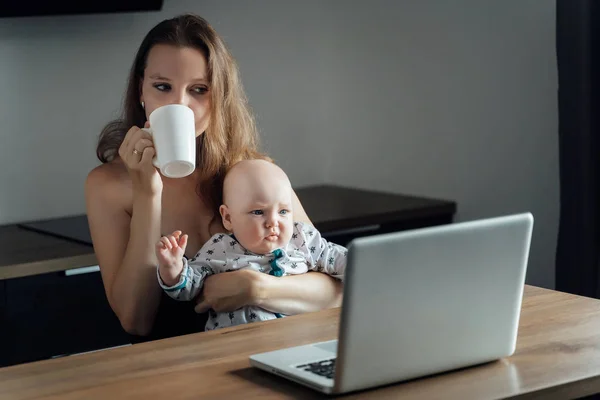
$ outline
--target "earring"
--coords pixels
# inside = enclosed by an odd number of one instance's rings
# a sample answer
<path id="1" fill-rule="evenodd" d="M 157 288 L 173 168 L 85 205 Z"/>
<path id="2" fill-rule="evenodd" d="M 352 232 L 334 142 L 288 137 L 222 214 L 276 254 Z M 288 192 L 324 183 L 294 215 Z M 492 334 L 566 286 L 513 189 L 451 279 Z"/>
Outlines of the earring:
<path id="1" fill-rule="evenodd" d="M 145 104 L 142 100 L 141 104 L 142 108 L 146 109 L 145 108 Z"/>

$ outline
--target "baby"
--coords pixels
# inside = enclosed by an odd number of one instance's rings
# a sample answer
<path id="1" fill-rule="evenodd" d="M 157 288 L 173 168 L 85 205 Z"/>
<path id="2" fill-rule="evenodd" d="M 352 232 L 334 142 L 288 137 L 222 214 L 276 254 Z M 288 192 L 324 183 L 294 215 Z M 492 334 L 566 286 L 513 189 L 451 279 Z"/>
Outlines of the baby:
<path id="1" fill-rule="evenodd" d="M 235 164 L 225 177 L 223 188 L 223 203 L 219 209 L 224 227 L 231 233 L 214 235 L 192 259 L 188 260 L 183 256 L 187 243 L 187 235 L 177 231 L 168 236 L 164 236 L 156 243 L 156 254 L 159 262 L 157 273 L 160 285 L 171 298 L 183 301 L 193 300 L 201 291 L 205 277 L 214 274 L 248 268 L 278 277 L 315 271 L 324 272 L 343 281 L 347 252 L 346 248 L 326 241 L 313 226 L 293 221 L 292 188 L 287 175 L 275 164 L 262 160 L 246 160 Z M 218 313 L 210 310 L 205 330 L 209 330 L 253 322 L 274 319 L 282 316 L 258 307 L 248 306 L 229 313 Z"/>

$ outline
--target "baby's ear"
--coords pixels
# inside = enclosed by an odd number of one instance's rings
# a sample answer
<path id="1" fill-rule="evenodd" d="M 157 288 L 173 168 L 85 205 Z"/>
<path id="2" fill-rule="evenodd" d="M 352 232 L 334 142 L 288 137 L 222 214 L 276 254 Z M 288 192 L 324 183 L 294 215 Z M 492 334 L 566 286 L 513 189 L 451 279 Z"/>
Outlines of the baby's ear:
<path id="1" fill-rule="evenodd" d="M 220 206 L 219 211 L 222 218 L 222 222 L 225 229 L 231 232 L 232 231 L 231 216 L 230 214 L 227 206 L 223 204 L 223 205 Z"/>

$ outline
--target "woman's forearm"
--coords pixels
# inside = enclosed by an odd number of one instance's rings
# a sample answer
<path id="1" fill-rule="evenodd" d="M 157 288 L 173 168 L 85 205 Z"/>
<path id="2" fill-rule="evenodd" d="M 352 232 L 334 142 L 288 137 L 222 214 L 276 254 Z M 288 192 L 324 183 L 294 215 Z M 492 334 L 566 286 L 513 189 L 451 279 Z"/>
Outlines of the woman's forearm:
<path id="1" fill-rule="evenodd" d="M 160 299 L 160 288 L 157 283 L 156 268 L 157 262 L 155 254 L 154 245 L 160 237 L 160 227 L 161 205 L 160 197 L 141 197 L 134 198 L 133 213 L 131 219 L 129 240 L 122 264 L 115 278 L 112 288 L 112 303 L 116 305 L 117 314 L 122 324 L 127 331 L 134 334 L 145 335 L 149 333 L 152 327 Z"/>
<path id="2" fill-rule="evenodd" d="M 253 301 L 254 305 L 273 312 L 290 315 L 316 311 L 341 306 L 342 300 L 343 286 L 340 281 L 322 273 L 314 272 L 310 272 L 300 275 L 292 275 L 278 278 L 263 274 L 258 281 Z"/>

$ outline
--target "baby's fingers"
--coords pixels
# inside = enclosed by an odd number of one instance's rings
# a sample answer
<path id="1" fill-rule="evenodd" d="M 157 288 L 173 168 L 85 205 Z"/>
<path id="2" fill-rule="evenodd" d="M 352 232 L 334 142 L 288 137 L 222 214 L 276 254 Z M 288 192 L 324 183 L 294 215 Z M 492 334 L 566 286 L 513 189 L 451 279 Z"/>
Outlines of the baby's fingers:
<path id="1" fill-rule="evenodd" d="M 160 243 L 162 243 L 163 248 L 170 250 L 173 248 L 172 244 L 169 238 L 165 236 L 162 236 L 160 240 Z"/>
<path id="2" fill-rule="evenodd" d="M 168 237 L 170 244 L 170 249 L 174 248 L 178 248 L 179 247 L 177 239 L 175 236 L 169 236 L 169 239 Z"/>
<path id="3" fill-rule="evenodd" d="M 179 247 L 181 247 L 185 252 L 186 245 L 187 247 L 188 236 L 189 235 L 185 234 L 181 236 L 179 240 Z"/>

